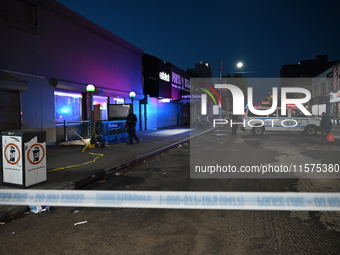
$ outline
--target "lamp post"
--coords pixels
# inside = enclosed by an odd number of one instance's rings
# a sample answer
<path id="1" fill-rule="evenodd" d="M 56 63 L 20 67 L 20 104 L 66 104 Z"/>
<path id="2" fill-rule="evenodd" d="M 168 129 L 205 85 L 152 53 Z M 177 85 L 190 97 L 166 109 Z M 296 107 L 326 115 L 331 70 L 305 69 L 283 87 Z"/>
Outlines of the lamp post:
<path id="1" fill-rule="evenodd" d="M 91 108 L 90 117 L 90 148 L 94 148 L 95 147 L 95 143 L 94 132 L 94 116 L 93 99 L 93 93 L 94 93 L 96 89 L 94 85 L 90 84 L 88 86 L 87 84 L 86 90 L 90 95 L 90 110 Z"/>
<path id="2" fill-rule="evenodd" d="M 131 109 L 132 107 L 132 113 L 134 113 L 134 98 L 136 97 L 136 93 L 133 91 L 132 90 L 129 94 L 130 99 L 131 98 L 132 105 Z"/>
<path id="3" fill-rule="evenodd" d="M 221 59 L 219 62 L 219 83 L 222 83 L 222 76 L 223 66 L 223 62 Z M 219 116 L 221 120 L 222 118 L 222 106 L 220 101 L 219 103 Z M 221 90 L 220 88 L 219 93 L 220 98 L 222 98 L 222 95 Z"/>
<path id="4" fill-rule="evenodd" d="M 220 59 L 218 67 L 219 69 L 219 82 L 222 83 L 222 77 L 223 65 L 223 61 L 221 60 Z M 241 69 L 243 66 L 243 62 L 238 62 L 236 65 L 237 69 Z M 219 105 L 220 119 L 222 119 L 222 108 L 221 104 Z M 220 91 L 220 98 L 222 98 L 221 92 L 221 88 Z"/>

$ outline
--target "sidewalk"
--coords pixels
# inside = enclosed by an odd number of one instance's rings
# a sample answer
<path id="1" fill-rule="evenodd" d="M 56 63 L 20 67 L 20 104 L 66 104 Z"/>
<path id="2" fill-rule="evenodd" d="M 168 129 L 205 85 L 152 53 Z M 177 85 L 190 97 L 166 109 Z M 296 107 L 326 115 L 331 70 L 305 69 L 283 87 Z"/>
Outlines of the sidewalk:
<path id="1" fill-rule="evenodd" d="M 108 173 L 117 171 L 121 168 L 143 160 L 188 140 L 190 136 L 196 135 L 206 130 L 192 130 L 188 127 L 172 127 L 170 128 L 153 130 L 149 131 L 141 131 L 137 132 L 140 142 L 139 144 L 127 145 L 126 140 L 101 148 L 97 147 L 93 149 L 88 148 L 83 152 L 85 145 L 66 145 L 47 148 L 46 158 L 47 168 L 47 181 L 28 187 L 26 189 L 77 189 L 83 186 L 103 177 Z M 28 206 L 14 206 L 0 205 L 0 222 L 7 221 L 28 210 Z M 2 185 L 2 173 L 0 179 L 0 189 L 17 189 L 14 187 L 10 187 Z"/>

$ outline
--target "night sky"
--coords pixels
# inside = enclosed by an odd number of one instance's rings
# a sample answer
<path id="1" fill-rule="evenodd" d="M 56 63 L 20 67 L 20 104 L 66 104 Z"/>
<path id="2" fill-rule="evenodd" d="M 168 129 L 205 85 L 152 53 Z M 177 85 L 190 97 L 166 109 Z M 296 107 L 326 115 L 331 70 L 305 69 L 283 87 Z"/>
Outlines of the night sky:
<path id="1" fill-rule="evenodd" d="M 65 6 L 140 48 L 146 53 L 167 61 L 184 70 L 194 67 L 200 61 L 206 61 L 211 65 L 214 77 L 219 77 L 218 64 L 219 59 L 223 61 L 223 75 L 236 73 L 236 62 L 241 61 L 245 64 L 242 71 L 245 77 L 279 77 L 282 65 L 297 63 L 301 60 L 314 59 L 316 55 L 328 54 L 329 61 L 340 60 L 340 17 L 340 0 L 316 0 L 266 0 L 239 0 L 235 1 L 219 0 L 164 0 L 150 0 L 146 1 L 136 0 L 56 0 Z"/>

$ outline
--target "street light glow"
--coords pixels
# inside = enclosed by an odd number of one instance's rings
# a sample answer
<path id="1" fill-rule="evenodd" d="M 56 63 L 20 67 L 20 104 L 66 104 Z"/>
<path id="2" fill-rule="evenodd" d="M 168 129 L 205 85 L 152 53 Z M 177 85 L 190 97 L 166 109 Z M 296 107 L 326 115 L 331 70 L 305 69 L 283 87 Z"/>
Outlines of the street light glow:
<path id="1" fill-rule="evenodd" d="M 242 62 L 238 62 L 237 64 L 237 68 L 242 68 L 243 67 L 243 63 Z"/>
<path id="2" fill-rule="evenodd" d="M 86 91 L 89 92 L 94 92 L 96 88 L 95 87 L 94 85 L 90 84 L 88 86 L 87 84 Z"/>
<path id="3" fill-rule="evenodd" d="M 129 97 L 134 98 L 136 95 L 137 94 L 133 91 L 132 90 L 129 94 Z"/>

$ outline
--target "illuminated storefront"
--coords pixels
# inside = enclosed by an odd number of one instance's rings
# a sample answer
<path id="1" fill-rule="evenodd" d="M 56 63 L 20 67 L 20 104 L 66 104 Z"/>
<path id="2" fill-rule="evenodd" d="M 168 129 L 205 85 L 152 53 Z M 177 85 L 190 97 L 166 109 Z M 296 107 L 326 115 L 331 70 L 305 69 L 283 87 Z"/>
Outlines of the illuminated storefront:
<path id="1" fill-rule="evenodd" d="M 182 106 L 186 102 L 181 102 L 181 93 L 185 90 L 189 91 L 190 85 L 190 76 L 180 69 L 170 63 L 157 58 L 157 57 L 146 54 L 144 54 L 143 59 L 144 92 L 146 96 L 146 100 L 142 101 L 143 107 L 142 109 L 145 117 L 142 119 L 145 129 L 152 129 L 170 126 L 188 124 L 184 122 L 182 116 L 187 116 L 189 107 Z M 184 110 L 186 113 L 182 114 Z"/>

